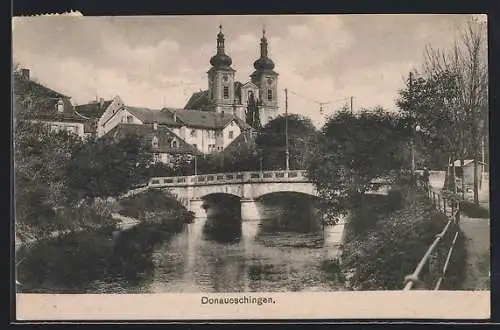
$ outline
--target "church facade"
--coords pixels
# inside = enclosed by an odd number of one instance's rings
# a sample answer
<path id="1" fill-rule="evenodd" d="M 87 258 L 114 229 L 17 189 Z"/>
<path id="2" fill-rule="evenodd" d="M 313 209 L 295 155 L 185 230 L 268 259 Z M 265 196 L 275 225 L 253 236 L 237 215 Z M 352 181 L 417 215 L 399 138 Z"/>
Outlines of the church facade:
<path id="1" fill-rule="evenodd" d="M 260 44 L 260 57 L 253 62 L 254 71 L 250 76 L 250 80 L 243 83 L 236 80 L 235 75 L 236 71 L 232 66 L 232 60 L 225 50 L 225 38 L 220 25 L 217 37 L 216 54 L 210 60 L 211 66 L 207 72 L 208 89 L 193 94 L 188 101 L 184 108 L 188 110 L 198 110 L 232 114 L 255 128 L 263 126 L 279 114 L 278 91 L 278 73 L 274 71 L 275 63 L 269 58 L 268 43 L 264 29 Z"/>

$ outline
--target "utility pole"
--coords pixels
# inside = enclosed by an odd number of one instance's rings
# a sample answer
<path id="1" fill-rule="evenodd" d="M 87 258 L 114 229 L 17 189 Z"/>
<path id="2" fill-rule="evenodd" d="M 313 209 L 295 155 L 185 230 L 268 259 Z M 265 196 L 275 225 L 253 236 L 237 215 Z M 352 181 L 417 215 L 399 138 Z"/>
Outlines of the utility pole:
<path id="1" fill-rule="evenodd" d="M 350 99 L 350 108 L 352 114 L 353 112 L 353 96 L 351 96 Z"/>
<path id="2" fill-rule="evenodd" d="M 288 89 L 286 88 L 284 89 L 285 95 L 285 141 L 286 147 L 285 151 L 286 155 L 286 170 L 288 173 L 289 169 L 289 154 L 288 135 Z"/>

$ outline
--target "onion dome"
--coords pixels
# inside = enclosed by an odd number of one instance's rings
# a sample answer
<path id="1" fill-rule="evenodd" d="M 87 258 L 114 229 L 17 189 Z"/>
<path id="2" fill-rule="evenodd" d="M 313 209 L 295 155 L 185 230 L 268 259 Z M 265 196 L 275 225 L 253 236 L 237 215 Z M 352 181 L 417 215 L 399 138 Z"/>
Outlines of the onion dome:
<path id="1" fill-rule="evenodd" d="M 217 36 L 217 51 L 216 55 L 212 56 L 210 60 L 210 64 L 214 67 L 230 67 L 232 63 L 232 59 L 226 54 L 225 53 L 224 39 L 224 35 L 222 32 L 222 25 L 220 25 L 219 28 L 219 32 Z"/>
<path id="2" fill-rule="evenodd" d="M 268 44 L 267 39 L 265 36 L 265 30 L 263 30 L 263 35 L 261 39 L 260 46 L 260 51 L 261 55 L 259 59 L 257 59 L 254 63 L 254 68 L 257 70 L 273 70 L 275 66 L 274 62 L 268 57 Z"/>

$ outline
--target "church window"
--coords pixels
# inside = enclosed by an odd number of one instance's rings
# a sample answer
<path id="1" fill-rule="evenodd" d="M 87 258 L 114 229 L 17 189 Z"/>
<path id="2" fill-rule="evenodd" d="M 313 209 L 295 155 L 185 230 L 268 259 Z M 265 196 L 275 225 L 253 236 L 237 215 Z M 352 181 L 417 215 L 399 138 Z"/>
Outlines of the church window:
<path id="1" fill-rule="evenodd" d="M 193 137 L 197 137 L 197 130 L 196 129 L 192 129 L 190 134 L 192 138 Z"/>
<path id="2" fill-rule="evenodd" d="M 228 86 L 224 86 L 223 89 L 223 93 L 224 99 L 228 99 L 229 97 L 229 88 Z"/>
<path id="3" fill-rule="evenodd" d="M 273 97 L 273 94 L 271 89 L 268 89 L 267 94 L 267 99 L 270 101 L 272 101 Z"/>

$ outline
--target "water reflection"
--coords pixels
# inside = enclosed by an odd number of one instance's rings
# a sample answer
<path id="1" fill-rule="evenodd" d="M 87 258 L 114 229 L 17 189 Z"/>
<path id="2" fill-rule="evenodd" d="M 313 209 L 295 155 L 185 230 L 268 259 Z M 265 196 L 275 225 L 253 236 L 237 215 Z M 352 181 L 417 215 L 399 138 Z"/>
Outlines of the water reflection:
<path id="1" fill-rule="evenodd" d="M 20 253 L 25 259 L 18 269 L 18 280 L 23 284 L 22 291 L 37 292 L 227 292 L 340 290 L 344 287 L 341 278 L 334 275 L 336 271 L 331 262 L 337 251 L 335 246 L 328 244 L 312 207 L 301 201 L 281 207 L 264 200 L 261 204 L 263 218 L 259 221 L 241 221 L 236 212 L 217 212 L 204 219 L 197 219 L 192 223 L 176 229 L 139 225 L 115 237 L 98 233 L 75 235 L 71 238 L 41 244 L 31 250 Z"/>

